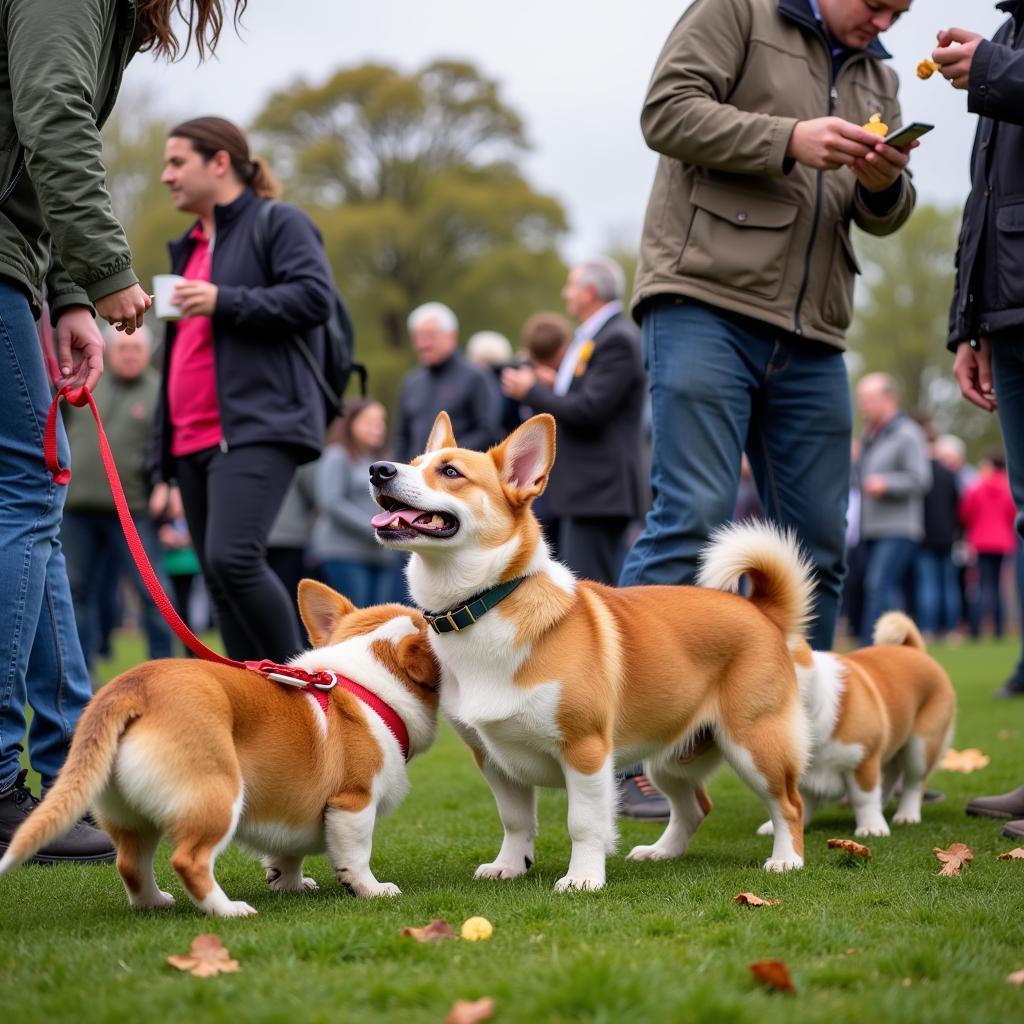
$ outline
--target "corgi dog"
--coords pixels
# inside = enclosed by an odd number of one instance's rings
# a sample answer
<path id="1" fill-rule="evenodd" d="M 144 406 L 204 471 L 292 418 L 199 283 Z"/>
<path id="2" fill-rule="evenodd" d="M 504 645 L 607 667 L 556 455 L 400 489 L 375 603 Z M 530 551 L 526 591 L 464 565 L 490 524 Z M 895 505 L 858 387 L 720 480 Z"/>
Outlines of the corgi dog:
<path id="1" fill-rule="evenodd" d="M 14 835 L 0 863 L 0 876 L 28 860 L 34 852 L 70 828 L 90 807 L 117 847 L 116 865 L 133 908 L 161 908 L 175 900 L 157 887 L 152 862 L 161 835 L 167 835 L 174 847 L 170 861 L 191 900 L 205 913 L 223 918 L 256 914 L 248 903 L 230 900 L 214 878 L 214 860 L 233 838 L 262 855 L 268 884 L 275 891 L 312 891 L 318 886 L 302 874 L 303 857 L 326 850 L 337 879 L 357 897 L 398 895 L 397 885 L 377 881 L 369 865 L 376 818 L 397 806 L 408 790 L 405 757 L 427 750 L 435 734 L 439 676 L 420 613 L 395 604 L 358 610 L 347 599 L 315 581 L 303 580 L 299 589 L 299 607 L 314 648 L 289 663 L 308 672 L 328 672 L 350 677 L 318 696 L 236 668 L 190 658 L 147 662 L 122 674 L 96 693 L 78 723 L 65 766 L 51 790 Z"/>
<path id="2" fill-rule="evenodd" d="M 809 763 L 800 783 L 806 824 L 818 800 L 847 796 L 855 816 L 855 836 L 890 836 L 883 809 L 902 776 L 902 792 L 894 824 L 919 824 L 926 780 L 939 763 L 952 738 L 956 708 L 956 693 L 944 669 L 925 652 L 923 639 L 911 619 L 899 611 L 882 615 L 874 627 L 873 645 L 844 655 L 814 651 L 802 640 L 791 645 L 809 728 L 811 748 Z M 771 835 L 773 822 L 765 822 L 758 833 Z"/>
<path id="3" fill-rule="evenodd" d="M 429 637 L 441 669 L 441 708 L 473 753 L 494 794 L 505 835 L 497 857 L 477 868 L 475 877 L 509 879 L 526 873 L 534 861 L 536 787 L 566 787 L 572 851 L 568 868 L 555 890 L 599 890 L 606 882 L 606 857 L 616 843 L 615 764 L 645 759 L 647 773 L 672 804 L 670 822 L 656 843 L 633 848 L 632 860 L 657 860 L 681 856 L 711 805 L 701 781 L 723 756 L 768 806 L 776 831 L 768 871 L 802 867 L 802 806 L 797 784 L 805 761 L 805 728 L 788 640 L 800 635 L 810 610 L 811 574 L 792 541 L 769 527 L 738 527 L 721 532 L 705 558 L 705 577 L 719 584 L 748 573 L 753 582 L 751 598 L 695 587 L 652 586 L 617 589 L 577 578 L 549 554 L 530 504 L 544 490 L 555 455 L 555 422 L 550 415 L 534 416 L 488 453 L 458 449 L 447 414 L 439 414 L 423 454 L 408 464 L 377 462 L 370 467 L 372 494 L 383 511 L 371 520 L 380 542 L 408 552 L 407 581 L 429 624 Z M 691 739 L 711 734 L 714 747 L 692 758 Z"/>

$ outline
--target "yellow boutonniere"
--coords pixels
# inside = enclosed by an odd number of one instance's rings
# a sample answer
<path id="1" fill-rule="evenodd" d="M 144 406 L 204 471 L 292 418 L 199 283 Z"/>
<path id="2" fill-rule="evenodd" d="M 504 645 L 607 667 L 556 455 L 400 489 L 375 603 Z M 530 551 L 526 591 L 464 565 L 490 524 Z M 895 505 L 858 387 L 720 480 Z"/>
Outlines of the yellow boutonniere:
<path id="1" fill-rule="evenodd" d="M 579 350 L 576 367 L 574 373 L 576 377 L 582 376 L 593 353 L 595 345 L 593 340 L 587 339 L 581 346 Z"/>

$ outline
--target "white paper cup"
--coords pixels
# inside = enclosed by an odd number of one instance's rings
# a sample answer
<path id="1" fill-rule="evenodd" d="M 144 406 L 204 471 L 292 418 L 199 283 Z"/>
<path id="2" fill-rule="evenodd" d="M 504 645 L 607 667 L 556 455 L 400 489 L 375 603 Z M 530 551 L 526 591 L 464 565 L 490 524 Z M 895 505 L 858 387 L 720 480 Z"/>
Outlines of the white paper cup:
<path id="1" fill-rule="evenodd" d="M 173 303 L 172 298 L 175 287 L 184 282 L 185 278 L 180 275 L 172 274 L 162 274 L 153 276 L 154 304 L 157 318 L 163 320 L 172 320 L 180 318 L 182 314 L 181 309 Z"/>

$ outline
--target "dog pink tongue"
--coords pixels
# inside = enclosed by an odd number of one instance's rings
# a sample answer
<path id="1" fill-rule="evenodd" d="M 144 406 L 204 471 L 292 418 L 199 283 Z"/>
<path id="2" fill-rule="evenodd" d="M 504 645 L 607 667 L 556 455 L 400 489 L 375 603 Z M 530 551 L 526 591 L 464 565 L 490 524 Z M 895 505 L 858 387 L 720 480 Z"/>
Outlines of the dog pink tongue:
<path id="1" fill-rule="evenodd" d="M 415 520 L 424 514 L 422 510 L 418 510 L 409 508 L 405 508 L 397 510 L 383 512 L 372 517 L 371 524 L 375 529 L 381 529 L 389 527 L 397 520 L 411 525 Z"/>

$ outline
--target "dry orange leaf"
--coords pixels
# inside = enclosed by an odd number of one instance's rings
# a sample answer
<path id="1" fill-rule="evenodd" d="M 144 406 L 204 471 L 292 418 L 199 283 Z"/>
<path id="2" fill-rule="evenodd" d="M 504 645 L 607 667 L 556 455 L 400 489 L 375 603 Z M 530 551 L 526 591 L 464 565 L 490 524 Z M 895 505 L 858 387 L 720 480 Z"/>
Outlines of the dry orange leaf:
<path id="1" fill-rule="evenodd" d="M 947 750 L 940 765 L 940 769 L 964 773 L 969 773 L 986 767 L 991 759 L 977 748 L 968 748 L 962 751 L 951 749 Z"/>
<path id="2" fill-rule="evenodd" d="M 871 859 L 871 852 L 869 848 L 852 840 L 846 839 L 832 838 L 827 840 L 827 847 L 842 850 L 852 855 L 866 859 Z"/>
<path id="3" fill-rule="evenodd" d="M 781 991 L 792 992 L 796 991 L 785 963 L 780 960 L 767 960 L 749 964 L 748 968 L 757 980 L 767 986 Z"/>
<path id="4" fill-rule="evenodd" d="M 1009 983 L 1017 985 L 1024 985 L 1024 970 L 1019 970 L 1008 975 L 1006 979 Z"/>
<path id="5" fill-rule="evenodd" d="M 457 1000 L 445 1020 L 445 1024 L 474 1024 L 478 1022 L 488 1020 L 493 1016 L 495 1009 L 495 1001 L 490 997 L 483 997 L 475 1001 Z"/>
<path id="6" fill-rule="evenodd" d="M 204 934 L 196 937 L 191 944 L 189 956 L 169 956 L 166 961 L 180 971 L 188 971 L 196 977 L 211 977 L 221 973 L 237 973 L 240 969 L 238 961 L 230 958 L 229 952 L 223 945 L 219 937 L 213 934 Z"/>
<path id="7" fill-rule="evenodd" d="M 1024 859 L 1024 848 L 1016 848 L 1008 852 L 1001 853 L 997 855 L 997 860 Z"/>
<path id="8" fill-rule="evenodd" d="M 934 853 L 943 866 L 939 873 L 940 876 L 959 876 L 963 865 L 973 859 L 973 853 L 964 843 L 954 843 L 945 851 L 940 848 L 934 848 Z"/>
<path id="9" fill-rule="evenodd" d="M 778 899 L 764 899 L 750 892 L 746 892 L 738 894 L 734 897 L 733 902 L 737 904 L 754 907 L 763 906 L 773 906 L 781 904 L 782 901 Z"/>
<path id="10" fill-rule="evenodd" d="M 441 941 L 458 938 L 457 934 L 450 924 L 444 919 L 433 919 L 428 925 L 420 928 L 410 927 L 403 928 L 399 937 L 410 937 L 421 943 Z"/>

